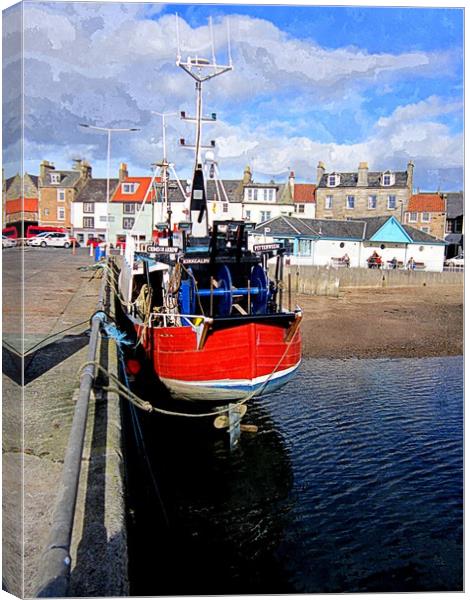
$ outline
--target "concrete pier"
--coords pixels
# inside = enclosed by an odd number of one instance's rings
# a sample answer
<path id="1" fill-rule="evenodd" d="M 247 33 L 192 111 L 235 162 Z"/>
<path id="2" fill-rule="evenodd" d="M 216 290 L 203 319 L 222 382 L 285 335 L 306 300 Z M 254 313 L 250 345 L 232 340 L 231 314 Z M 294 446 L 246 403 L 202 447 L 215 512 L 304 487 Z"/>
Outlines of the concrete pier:
<path id="1" fill-rule="evenodd" d="M 4 543 L 3 562 L 4 586 L 14 595 L 28 597 L 33 595 L 39 578 L 38 567 L 49 530 L 79 384 L 78 373 L 86 358 L 90 317 L 96 309 L 100 282 L 94 271 L 78 270 L 93 263 L 86 249 L 80 249 L 74 257 L 70 251 L 53 248 L 28 248 L 24 250 L 24 388 L 21 379 L 22 332 L 20 327 L 22 310 L 18 268 L 20 248 L 3 253 L 3 478 L 4 492 L 3 519 Z M 74 596 L 116 596 L 128 594 L 123 465 L 119 398 L 105 393 L 91 398 L 73 538 L 70 594 Z M 117 372 L 116 348 L 113 341 L 101 340 L 98 360 L 112 372 Z"/>

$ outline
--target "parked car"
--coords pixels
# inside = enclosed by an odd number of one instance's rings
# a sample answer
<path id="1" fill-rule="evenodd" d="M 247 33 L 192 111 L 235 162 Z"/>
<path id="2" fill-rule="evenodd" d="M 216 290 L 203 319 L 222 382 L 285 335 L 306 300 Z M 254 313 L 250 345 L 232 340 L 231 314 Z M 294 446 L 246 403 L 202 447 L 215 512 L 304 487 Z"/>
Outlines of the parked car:
<path id="1" fill-rule="evenodd" d="M 67 249 L 72 246 L 74 241 L 77 248 L 80 244 L 72 237 L 67 233 L 54 232 L 50 232 L 30 239 L 29 245 L 33 246 L 48 247 L 62 247 Z"/>
<path id="2" fill-rule="evenodd" d="M 27 246 L 28 245 L 39 245 L 37 244 L 32 244 L 32 241 L 38 239 L 38 237 L 41 241 L 45 236 L 49 236 L 52 232 L 46 231 L 48 232 L 43 232 L 39 233 L 35 236 L 30 238 L 27 238 L 25 242 Z"/>
<path id="3" fill-rule="evenodd" d="M 452 258 L 445 261 L 445 265 L 447 266 L 454 267 L 464 267 L 464 254 L 463 252 Z"/>
<path id="4" fill-rule="evenodd" d="M 8 237 L 2 234 L 2 248 L 6 248 L 15 247 L 16 245 L 16 240 Z"/>

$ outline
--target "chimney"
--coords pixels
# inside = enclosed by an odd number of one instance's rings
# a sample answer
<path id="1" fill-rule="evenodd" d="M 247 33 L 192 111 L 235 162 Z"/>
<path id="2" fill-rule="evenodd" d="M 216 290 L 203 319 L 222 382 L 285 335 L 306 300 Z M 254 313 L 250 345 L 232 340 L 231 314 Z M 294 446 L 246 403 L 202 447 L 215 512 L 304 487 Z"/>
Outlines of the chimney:
<path id="1" fill-rule="evenodd" d="M 55 168 L 52 163 L 46 160 L 44 160 L 40 163 L 39 174 L 40 180 L 42 184 L 44 184 L 46 180 L 46 176 L 49 171 L 55 170 Z"/>
<path id="2" fill-rule="evenodd" d="M 288 184 L 289 184 L 290 195 L 291 195 L 292 200 L 294 199 L 295 181 L 295 175 L 294 171 L 290 171 L 289 180 Z"/>
<path id="3" fill-rule="evenodd" d="M 319 161 L 317 168 L 317 185 L 319 185 L 322 178 L 325 172 L 325 164 L 321 161 Z"/>
<path id="4" fill-rule="evenodd" d="M 80 177 L 84 180 L 90 179 L 91 177 L 92 172 L 92 168 L 89 163 L 85 160 L 81 160 L 79 163 L 78 167 L 80 171 Z"/>
<path id="5" fill-rule="evenodd" d="M 366 187 L 368 184 L 368 163 L 366 162 L 361 162 L 359 163 L 358 172 L 358 177 L 357 186 L 360 187 Z"/>
<path id="6" fill-rule="evenodd" d="M 411 159 L 408 163 L 407 168 L 407 185 L 410 191 L 411 190 L 413 189 L 412 182 L 413 182 L 413 178 L 414 164 L 412 160 Z"/>
<path id="7" fill-rule="evenodd" d="M 127 165 L 126 163 L 120 163 L 119 172 L 119 181 L 122 182 L 127 178 L 128 178 L 128 174 Z"/>
<path id="8" fill-rule="evenodd" d="M 250 183 L 252 183 L 252 175 L 251 170 L 249 165 L 247 165 L 244 171 L 243 178 L 243 184 L 246 185 Z"/>

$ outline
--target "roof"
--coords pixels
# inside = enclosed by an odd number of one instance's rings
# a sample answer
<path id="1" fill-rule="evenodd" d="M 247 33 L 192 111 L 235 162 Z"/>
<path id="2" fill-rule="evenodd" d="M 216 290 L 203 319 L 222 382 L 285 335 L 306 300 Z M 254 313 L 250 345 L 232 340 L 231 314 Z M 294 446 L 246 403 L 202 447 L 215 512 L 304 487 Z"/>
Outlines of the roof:
<path id="1" fill-rule="evenodd" d="M 315 198 L 316 184 L 296 183 L 294 185 L 294 202 L 305 203 L 315 203 Z"/>
<path id="2" fill-rule="evenodd" d="M 401 224 L 393 217 L 374 217 L 359 219 L 344 220 L 322 219 L 307 219 L 288 216 L 280 216 L 255 226 L 254 232 L 263 233 L 266 227 L 270 228 L 269 236 L 277 236 L 300 237 L 304 236 L 322 238 L 369 240 L 389 222 L 395 223 L 398 228 L 402 228 L 413 242 L 434 243 L 443 244 L 442 240 L 410 226 Z"/>
<path id="3" fill-rule="evenodd" d="M 13 214 L 23 212 L 38 212 L 38 198 L 24 198 L 24 204 L 21 198 L 19 199 L 11 200 L 7 200 L 5 204 L 6 214 Z"/>
<path id="4" fill-rule="evenodd" d="M 39 178 L 37 175 L 33 175 L 28 173 L 25 174 L 29 176 L 29 177 L 36 188 L 39 186 Z"/>
<path id="5" fill-rule="evenodd" d="M 73 202 L 106 202 L 107 198 L 106 194 L 107 190 L 107 179 L 96 178 L 98 179 L 88 179 L 82 189 L 77 195 Z M 119 182 L 119 179 L 109 179 L 110 198 L 112 196 Z"/>
<path id="6" fill-rule="evenodd" d="M 258 225 L 254 230 L 258 232 L 264 233 L 264 230 L 268 225 L 271 230 L 270 235 L 281 235 L 304 236 L 325 237 L 362 239 L 364 225 L 356 221 L 352 221 L 323 219 L 307 219 L 288 216 L 280 216 Z"/>
<path id="7" fill-rule="evenodd" d="M 381 179 L 384 172 L 370 172 L 369 170 L 367 174 L 368 182 L 367 186 L 359 186 L 362 188 L 381 188 L 386 189 L 403 188 L 407 187 L 408 176 L 406 171 L 391 172 L 395 175 L 395 181 L 393 185 L 389 186 L 381 186 Z M 334 172 L 323 174 L 318 185 L 319 188 L 328 188 L 327 183 L 329 175 L 336 173 L 340 175 L 340 183 L 335 188 L 357 187 L 358 176 L 357 172 Z"/>
<path id="8" fill-rule="evenodd" d="M 146 198 L 146 202 L 150 202 L 155 197 L 155 193 L 153 189 L 149 191 L 149 187 L 152 181 L 152 177 L 127 177 L 119 183 L 112 197 L 112 202 L 123 202 L 127 203 L 136 202 L 143 202 L 144 198 Z M 122 186 L 127 183 L 135 183 L 139 184 L 135 192 L 133 193 L 123 193 Z"/>
<path id="9" fill-rule="evenodd" d="M 446 203 L 447 205 L 447 211 L 446 209 L 448 219 L 454 219 L 458 217 L 463 216 L 464 210 L 464 201 L 463 192 L 461 191 L 459 192 L 448 192 L 443 194 L 447 197 Z"/>
<path id="10" fill-rule="evenodd" d="M 421 193 L 412 195 L 409 201 L 407 212 L 445 212 L 445 199 L 438 193 Z"/>
<path id="11" fill-rule="evenodd" d="M 81 173 L 76 170 L 69 171 L 55 170 L 51 170 L 46 173 L 44 181 L 40 182 L 41 187 L 50 187 L 48 186 L 57 187 L 74 187 L 80 178 Z M 53 175 L 60 175 L 60 183 L 53 183 L 51 177 Z"/>

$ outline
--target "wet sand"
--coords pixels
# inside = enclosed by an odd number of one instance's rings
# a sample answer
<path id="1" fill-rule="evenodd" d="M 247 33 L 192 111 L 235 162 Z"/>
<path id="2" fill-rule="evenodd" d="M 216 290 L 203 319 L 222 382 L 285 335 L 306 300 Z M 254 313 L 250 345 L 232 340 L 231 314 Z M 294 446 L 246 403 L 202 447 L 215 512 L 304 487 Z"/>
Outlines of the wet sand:
<path id="1" fill-rule="evenodd" d="M 347 289 L 341 292 L 339 298 L 319 296 L 297 295 L 296 301 L 304 310 L 302 328 L 304 357 L 359 358 L 416 357 L 459 355 L 463 353 L 463 287 L 459 285 L 426 287 Z"/>

